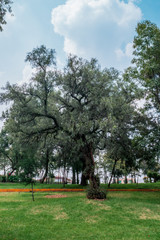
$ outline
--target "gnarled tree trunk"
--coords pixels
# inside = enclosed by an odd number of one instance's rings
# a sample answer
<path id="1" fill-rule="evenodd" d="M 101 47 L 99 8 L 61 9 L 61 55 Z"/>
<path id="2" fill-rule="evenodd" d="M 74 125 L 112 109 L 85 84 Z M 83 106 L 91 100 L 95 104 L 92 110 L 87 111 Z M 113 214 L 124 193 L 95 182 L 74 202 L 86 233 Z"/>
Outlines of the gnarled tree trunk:
<path id="1" fill-rule="evenodd" d="M 86 144 L 84 148 L 83 149 L 83 153 L 85 161 L 85 165 L 86 167 L 83 173 L 84 173 L 84 174 L 87 180 L 88 179 L 89 179 L 90 187 L 96 189 L 100 188 L 99 187 L 97 181 L 97 179 L 94 172 L 95 170 L 95 164 L 92 151 L 92 147 L 91 144 Z"/>
<path id="2" fill-rule="evenodd" d="M 92 150 L 92 146 L 91 144 L 87 144 L 83 150 L 84 155 L 86 164 L 86 168 L 84 172 L 85 175 L 89 178 L 90 188 L 88 190 L 87 194 L 87 198 L 92 199 L 105 199 L 106 197 L 106 193 L 100 189 L 100 184 L 99 180 L 95 174 L 95 164 L 93 155 Z"/>

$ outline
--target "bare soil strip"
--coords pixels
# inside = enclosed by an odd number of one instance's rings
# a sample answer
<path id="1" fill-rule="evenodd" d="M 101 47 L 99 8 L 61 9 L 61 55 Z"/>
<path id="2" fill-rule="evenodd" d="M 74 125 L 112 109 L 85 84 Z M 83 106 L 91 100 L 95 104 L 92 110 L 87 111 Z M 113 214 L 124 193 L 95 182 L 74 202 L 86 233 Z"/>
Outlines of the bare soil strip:
<path id="1" fill-rule="evenodd" d="M 47 195 L 44 197 L 49 198 L 65 198 L 69 196 L 65 195 Z"/>

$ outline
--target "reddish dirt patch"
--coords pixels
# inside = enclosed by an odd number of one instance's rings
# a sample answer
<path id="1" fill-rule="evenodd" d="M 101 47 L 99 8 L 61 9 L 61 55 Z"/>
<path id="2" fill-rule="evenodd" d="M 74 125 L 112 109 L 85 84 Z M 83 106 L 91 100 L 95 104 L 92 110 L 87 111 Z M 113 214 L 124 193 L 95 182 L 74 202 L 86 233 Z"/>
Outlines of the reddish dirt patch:
<path id="1" fill-rule="evenodd" d="M 64 198 L 68 196 L 66 195 L 47 195 L 44 197 L 49 198 Z"/>
<path id="2" fill-rule="evenodd" d="M 105 201 L 107 199 L 95 199 L 93 200 L 101 201 Z"/>

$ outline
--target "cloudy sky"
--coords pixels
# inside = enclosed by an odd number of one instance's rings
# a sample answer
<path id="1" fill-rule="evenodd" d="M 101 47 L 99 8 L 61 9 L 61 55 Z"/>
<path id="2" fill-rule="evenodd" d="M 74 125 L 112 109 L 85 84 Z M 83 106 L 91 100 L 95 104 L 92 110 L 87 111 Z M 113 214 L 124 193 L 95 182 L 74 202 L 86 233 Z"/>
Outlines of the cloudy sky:
<path id="1" fill-rule="evenodd" d="M 57 65 L 61 69 L 66 61 L 66 56 L 70 53 L 89 59 L 93 57 L 98 59 L 102 67 L 114 67 L 122 71 L 124 69 L 129 66 L 132 56 L 132 43 L 135 33 L 135 29 L 137 22 L 147 19 L 155 23 L 160 27 L 160 20 L 159 16 L 160 8 L 160 0 L 72 0 L 14 0 L 12 7 L 14 16 L 7 15 L 7 20 L 8 24 L 4 27 L 4 31 L 0 33 L 0 87 L 5 86 L 6 82 L 15 83 L 25 81 L 30 77 L 31 71 L 30 66 L 24 62 L 27 53 L 34 48 L 43 44 L 50 48 L 56 49 Z"/>

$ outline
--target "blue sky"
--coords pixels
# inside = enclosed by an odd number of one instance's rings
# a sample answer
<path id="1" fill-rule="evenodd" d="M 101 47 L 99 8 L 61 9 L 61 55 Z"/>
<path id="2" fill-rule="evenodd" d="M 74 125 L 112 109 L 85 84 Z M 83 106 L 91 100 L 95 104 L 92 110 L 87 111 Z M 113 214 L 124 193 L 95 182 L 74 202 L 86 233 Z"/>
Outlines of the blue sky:
<path id="1" fill-rule="evenodd" d="M 25 81 L 30 77 L 31 69 L 24 61 L 26 54 L 34 48 L 43 44 L 50 48 L 56 49 L 57 63 L 58 67 L 62 67 L 66 60 L 67 54 L 72 53 L 88 59 L 95 57 L 99 60 L 102 67 L 115 67 L 121 70 L 129 66 L 132 55 L 132 41 L 135 34 L 135 29 L 137 22 L 147 19 L 155 23 L 160 27 L 160 19 L 159 15 L 160 9 L 160 0 L 76 0 L 15 0 L 12 6 L 14 17 L 7 16 L 8 24 L 4 27 L 4 31 L 0 33 L 0 87 L 5 86 L 6 82 L 15 83 Z"/>
<path id="2" fill-rule="evenodd" d="M 118 34 L 121 38 L 119 31 L 116 36 L 114 32 L 117 28 L 113 30 L 115 26 L 112 21 L 107 25 L 108 19 L 104 20 L 105 16 L 105 11 L 101 16 L 89 21 L 88 28 L 83 24 L 87 25 L 88 18 L 87 17 L 87 11 L 92 14 L 91 10 L 87 9 L 87 2 L 102 2 L 101 0 L 72 0 L 44 0 L 14 0 L 13 9 L 14 17 L 7 17 L 9 23 L 4 27 L 4 31 L 0 33 L 0 87 L 5 85 L 7 81 L 14 83 L 23 80 L 23 72 L 26 65 L 24 61 L 27 52 L 30 52 L 33 48 L 45 44 L 48 48 L 52 48 L 56 49 L 59 66 L 65 62 L 66 55 L 70 52 L 77 54 L 85 58 L 97 57 L 102 65 L 103 66 L 109 67 L 113 65 L 121 70 L 129 65 L 130 59 L 119 59 L 125 63 L 120 65 L 115 64 L 115 60 L 110 60 L 109 56 L 114 49 L 115 42 L 119 39 Z M 132 1 L 140 10 L 142 14 L 140 20 L 147 19 L 152 21 L 160 27 L 160 19 L 159 15 L 160 9 L 160 0 L 140 0 L 136 1 Z M 51 22 L 51 11 L 59 6 L 63 6 L 70 1 L 70 7 L 64 18 L 63 17 L 64 11 L 61 9 L 57 10 L 57 14 L 59 14 L 62 19 L 57 23 L 58 29 L 57 33 L 53 32 L 55 27 Z M 83 2 L 81 9 L 77 15 L 81 15 L 82 15 L 85 10 L 84 23 L 80 24 L 83 20 L 78 16 L 75 20 L 74 16 L 72 21 L 77 20 L 70 24 L 67 29 L 68 33 L 65 33 L 65 21 L 67 20 L 74 10 L 75 6 L 72 9 L 72 3 Z M 120 48 L 122 49 L 116 49 L 124 51 L 128 40 L 128 43 L 132 41 L 134 34 L 134 29 L 137 21 L 140 19 L 137 17 L 138 20 L 134 19 L 131 23 L 131 28 L 130 35 L 126 34 L 126 43 L 123 38 Z M 67 44 L 65 51 L 64 50 L 64 39 L 69 35 L 72 42 Z M 109 10 L 115 12 L 120 9 L 116 9 L 116 4 Z M 77 40 L 77 43 L 78 50 L 72 49 Z M 103 2 L 116 2 L 116 0 L 104 0 Z M 107 40 L 107 34 L 112 36 L 108 42 Z M 107 61 L 105 61 L 105 55 L 108 55 Z M 123 2 L 127 4 L 127 0 Z M 118 51 L 120 55 L 122 52 Z M 104 31 L 105 26 L 106 26 L 106 30 Z M 60 28 L 64 28 L 61 31 Z M 97 20 L 97 25 L 95 24 Z M 106 46 L 104 47 L 106 41 Z M 102 47 L 100 46 L 102 42 Z"/>

